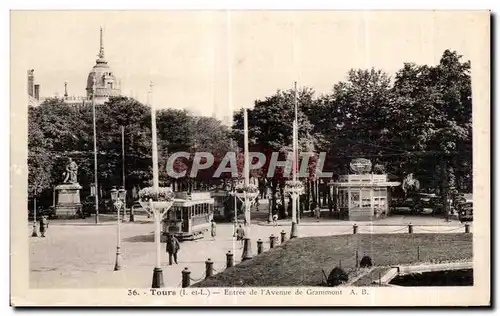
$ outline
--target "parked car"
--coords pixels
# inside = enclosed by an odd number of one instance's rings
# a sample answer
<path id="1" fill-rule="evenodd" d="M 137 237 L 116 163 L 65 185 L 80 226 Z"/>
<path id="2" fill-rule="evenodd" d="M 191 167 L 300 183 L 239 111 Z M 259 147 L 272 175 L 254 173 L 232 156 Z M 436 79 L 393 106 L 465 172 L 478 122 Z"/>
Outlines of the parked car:
<path id="1" fill-rule="evenodd" d="M 450 215 L 458 215 L 459 219 L 464 216 L 462 210 L 465 210 L 465 208 L 470 208 L 466 211 L 468 215 L 463 218 L 472 218 L 472 207 L 473 205 L 472 194 L 462 193 L 458 193 L 452 200 L 451 197 L 448 201 L 449 205 Z M 434 200 L 434 208 L 433 213 L 436 215 L 440 215 L 444 214 L 444 210 L 442 198 L 438 196 Z"/>
<path id="2" fill-rule="evenodd" d="M 473 201 L 472 194 L 459 194 L 455 202 L 457 211 L 458 211 L 459 220 L 462 222 L 468 222 L 473 221 Z"/>
<path id="3" fill-rule="evenodd" d="M 425 211 L 425 209 L 434 209 L 436 200 L 435 194 L 418 193 L 416 194 L 412 194 L 406 197 L 393 198 L 391 202 L 391 206 L 392 212 L 396 211 L 396 212 L 400 209 L 405 209 L 409 210 L 412 214 L 419 214 Z"/>
<path id="4" fill-rule="evenodd" d="M 415 196 L 414 203 L 414 211 L 418 213 L 422 213 L 423 212 L 427 209 L 434 211 L 438 202 L 439 202 L 439 198 L 436 194 L 430 193 L 420 193 Z"/>

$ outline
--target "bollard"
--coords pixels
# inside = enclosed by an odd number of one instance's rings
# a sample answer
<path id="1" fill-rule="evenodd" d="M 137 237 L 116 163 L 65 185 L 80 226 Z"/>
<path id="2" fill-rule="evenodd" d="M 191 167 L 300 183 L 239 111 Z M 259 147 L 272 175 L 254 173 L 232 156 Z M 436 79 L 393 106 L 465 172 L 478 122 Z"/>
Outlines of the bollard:
<path id="1" fill-rule="evenodd" d="M 357 234 L 358 228 L 357 224 L 354 224 L 353 227 L 353 234 Z"/>
<path id="2" fill-rule="evenodd" d="M 471 224 L 467 223 L 465 225 L 465 233 L 468 233 L 466 234 L 470 233 L 470 225 Z"/>
<path id="3" fill-rule="evenodd" d="M 244 246 L 242 256 L 242 261 L 244 261 L 252 258 L 252 255 L 250 238 L 246 237 L 244 239 Z"/>
<path id="4" fill-rule="evenodd" d="M 229 268 L 233 266 L 234 262 L 234 256 L 232 252 L 230 251 L 229 250 L 226 254 L 226 268 Z"/>
<path id="5" fill-rule="evenodd" d="M 284 243 L 286 240 L 286 233 L 284 230 L 280 233 L 281 235 L 281 243 Z"/>
<path id="6" fill-rule="evenodd" d="M 411 234 L 413 233 L 413 226 L 410 222 L 410 224 L 408 224 L 408 233 Z"/>
<path id="7" fill-rule="evenodd" d="M 182 274 L 182 288 L 186 288 L 190 286 L 190 273 L 191 273 L 187 267 L 181 272 Z"/>
<path id="8" fill-rule="evenodd" d="M 260 254 L 263 252 L 263 242 L 260 238 L 257 242 L 257 253 Z"/>
<path id="9" fill-rule="evenodd" d="M 357 270 L 359 267 L 359 255 L 358 250 L 355 250 L 355 258 L 356 262 L 355 266 Z"/>
<path id="10" fill-rule="evenodd" d="M 275 247 L 276 237 L 276 235 L 275 237 L 272 233 L 269 238 L 270 240 L 270 247 L 271 249 Z"/>
<path id="11" fill-rule="evenodd" d="M 209 257 L 206 262 L 205 261 L 206 267 L 205 280 L 213 275 L 213 263 Z"/>
<path id="12" fill-rule="evenodd" d="M 131 207 L 130 210 L 129 222 L 135 222 L 134 209 L 135 208 Z"/>
<path id="13" fill-rule="evenodd" d="M 298 224 L 296 222 L 292 222 L 290 237 L 290 239 L 293 239 L 298 237 Z"/>

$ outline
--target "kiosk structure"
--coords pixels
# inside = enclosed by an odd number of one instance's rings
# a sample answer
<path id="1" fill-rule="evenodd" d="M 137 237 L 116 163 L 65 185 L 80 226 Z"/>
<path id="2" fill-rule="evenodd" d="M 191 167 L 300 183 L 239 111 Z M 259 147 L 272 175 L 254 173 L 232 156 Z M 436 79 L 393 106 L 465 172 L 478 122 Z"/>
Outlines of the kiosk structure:
<path id="1" fill-rule="evenodd" d="M 353 160 L 350 165 L 353 174 L 341 175 L 337 182 L 331 182 L 330 184 L 334 189 L 337 196 L 338 204 L 341 218 L 347 219 L 351 221 L 370 221 L 385 217 L 389 214 L 390 187 L 400 186 L 400 182 L 389 182 L 386 174 L 375 174 L 371 173 L 372 165 L 369 160 L 361 158 Z"/>

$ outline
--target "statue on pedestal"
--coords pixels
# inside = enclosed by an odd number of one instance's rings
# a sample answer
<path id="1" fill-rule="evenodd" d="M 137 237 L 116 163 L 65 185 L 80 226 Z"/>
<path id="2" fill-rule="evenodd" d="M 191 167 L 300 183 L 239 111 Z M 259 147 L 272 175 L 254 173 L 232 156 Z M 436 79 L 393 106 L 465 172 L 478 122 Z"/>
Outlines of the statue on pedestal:
<path id="1" fill-rule="evenodd" d="M 80 201 L 80 191 L 82 188 L 78 183 L 77 175 L 78 169 L 78 165 L 70 157 L 63 173 L 64 178 L 63 183 L 54 188 L 56 196 L 54 201 L 55 203 L 56 216 L 60 218 L 73 218 L 78 216 L 82 211 L 82 205 Z"/>
<path id="2" fill-rule="evenodd" d="M 69 162 L 66 167 L 66 171 L 64 174 L 65 177 L 63 183 L 72 183 L 70 184 L 78 183 L 77 179 L 78 165 L 70 158 L 69 157 Z"/>

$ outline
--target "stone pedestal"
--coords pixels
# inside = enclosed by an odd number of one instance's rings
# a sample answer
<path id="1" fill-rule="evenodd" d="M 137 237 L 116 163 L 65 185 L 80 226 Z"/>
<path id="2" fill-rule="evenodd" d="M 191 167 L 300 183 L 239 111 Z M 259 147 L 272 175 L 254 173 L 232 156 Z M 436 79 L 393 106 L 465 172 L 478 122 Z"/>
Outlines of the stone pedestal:
<path id="1" fill-rule="evenodd" d="M 78 216 L 77 214 L 82 210 L 82 205 L 80 202 L 80 190 L 83 188 L 77 183 L 73 183 L 71 184 L 62 184 L 55 187 L 56 200 L 55 211 L 57 218 L 74 218 Z"/>

